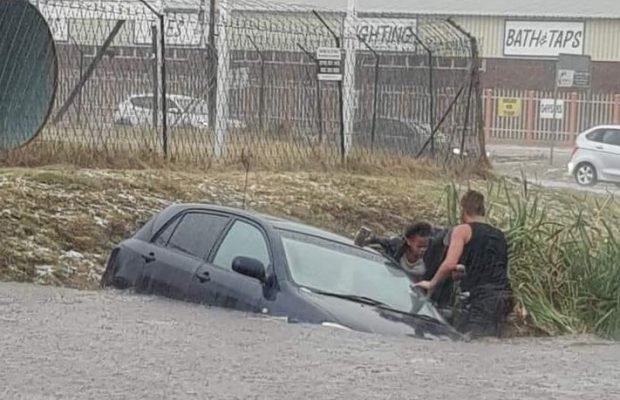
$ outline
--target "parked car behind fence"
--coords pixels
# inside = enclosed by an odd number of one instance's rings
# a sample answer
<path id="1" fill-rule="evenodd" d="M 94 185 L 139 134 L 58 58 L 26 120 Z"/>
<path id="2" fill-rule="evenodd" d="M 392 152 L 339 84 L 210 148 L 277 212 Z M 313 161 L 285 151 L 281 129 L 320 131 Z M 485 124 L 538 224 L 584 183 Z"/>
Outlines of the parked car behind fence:
<path id="1" fill-rule="evenodd" d="M 599 182 L 606 182 L 613 183 L 620 185 L 620 125 L 603 125 L 591 128 L 583 132 L 577 136 L 572 155 L 567 167 L 569 175 L 573 176 L 578 184 L 584 186 L 592 186 Z"/>
<path id="2" fill-rule="evenodd" d="M 166 95 L 167 121 L 169 127 L 178 127 L 204 129 L 209 128 L 209 109 L 208 102 L 202 99 L 176 94 Z M 141 126 L 152 126 L 154 115 L 154 105 L 156 101 L 153 94 L 145 93 L 146 94 L 132 95 L 119 104 L 114 116 L 114 123 L 122 125 L 127 125 L 136 127 Z M 244 128 L 245 124 L 238 120 L 230 119 L 229 122 L 231 127 L 236 128 Z M 160 117 L 157 119 L 161 119 L 161 111 L 159 111 Z"/>

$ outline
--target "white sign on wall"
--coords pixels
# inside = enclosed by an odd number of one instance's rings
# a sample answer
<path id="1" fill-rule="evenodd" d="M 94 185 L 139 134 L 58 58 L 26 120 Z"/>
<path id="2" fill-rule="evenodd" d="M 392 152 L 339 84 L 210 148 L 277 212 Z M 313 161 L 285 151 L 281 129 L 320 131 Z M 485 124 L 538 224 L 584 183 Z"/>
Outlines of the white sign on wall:
<path id="1" fill-rule="evenodd" d="M 557 99 L 555 110 L 555 115 L 554 112 L 554 99 L 541 99 L 540 104 L 540 119 L 555 119 L 563 119 L 564 117 L 564 100 Z"/>
<path id="2" fill-rule="evenodd" d="M 199 46 L 201 43 L 202 31 L 202 27 L 198 19 L 198 14 L 192 13 L 167 13 L 165 20 L 166 38 L 166 44 L 170 45 L 187 46 Z M 159 28 L 159 21 L 153 20 L 145 20 L 135 21 L 134 30 L 134 40 L 135 44 L 144 45 L 152 44 L 151 26 L 155 25 Z"/>
<path id="3" fill-rule="evenodd" d="M 119 2 L 99 2 L 79 0 L 71 1 L 50 1 L 38 3 L 34 3 L 47 21 L 53 36 L 56 41 L 61 42 L 65 42 L 69 40 L 69 21 L 74 20 L 82 21 L 85 20 L 108 20 L 127 19 L 131 20 L 140 19 L 144 19 L 146 15 L 150 15 L 144 6 L 136 6 Z M 84 36 L 88 33 L 82 31 L 73 34 L 75 36 Z"/>
<path id="4" fill-rule="evenodd" d="M 562 69 L 558 70 L 557 83 L 557 87 L 562 88 L 569 88 L 573 86 L 574 84 L 575 71 L 573 70 Z"/>
<path id="5" fill-rule="evenodd" d="M 316 56 L 319 68 L 318 77 L 319 80 L 328 81 L 341 81 L 343 77 L 342 74 L 342 50 L 339 48 L 321 47 L 317 49 Z"/>
<path id="6" fill-rule="evenodd" d="M 417 34 L 417 20 L 409 18 L 394 19 L 394 18 L 361 18 L 356 21 L 356 34 L 371 47 L 376 50 L 389 50 L 398 51 L 415 49 L 416 43 L 415 35 Z M 364 48 L 363 43 L 359 43 L 359 48 Z"/>
<path id="7" fill-rule="evenodd" d="M 509 20 L 505 22 L 504 41 L 504 56 L 522 56 L 555 57 L 561 54 L 569 54 L 582 55 L 584 52 L 585 24 L 581 22 L 555 21 L 523 21 Z"/>

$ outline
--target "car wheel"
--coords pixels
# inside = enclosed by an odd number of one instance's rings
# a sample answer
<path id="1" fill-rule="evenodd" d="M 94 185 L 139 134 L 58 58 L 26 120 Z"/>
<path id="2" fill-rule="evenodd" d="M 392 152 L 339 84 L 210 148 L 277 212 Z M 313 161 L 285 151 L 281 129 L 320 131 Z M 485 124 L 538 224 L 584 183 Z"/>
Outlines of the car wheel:
<path id="1" fill-rule="evenodd" d="M 596 183 L 597 179 L 597 175 L 596 170 L 592 164 L 588 163 L 583 163 L 578 165 L 575 171 L 575 178 L 577 183 L 582 186 L 592 186 Z"/>

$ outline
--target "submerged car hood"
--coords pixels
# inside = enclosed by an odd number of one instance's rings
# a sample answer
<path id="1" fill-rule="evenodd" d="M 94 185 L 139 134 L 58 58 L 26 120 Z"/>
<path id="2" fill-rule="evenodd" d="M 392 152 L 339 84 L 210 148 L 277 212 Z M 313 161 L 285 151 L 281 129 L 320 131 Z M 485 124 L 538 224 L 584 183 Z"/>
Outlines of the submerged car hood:
<path id="1" fill-rule="evenodd" d="M 378 306 L 364 304 L 346 299 L 333 297 L 316 293 L 309 290 L 301 289 L 299 294 L 333 317 L 334 321 L 324 321 L 326 322 L 340 325 L 351 330 L 385 335 L 400 336 L 411 336 L 425 339 L 442 340 L 460 340 L 464 338 L 454 328 L 445 322 L 429 320 L 423 317 L 396 311 L 387 310 Z"/>

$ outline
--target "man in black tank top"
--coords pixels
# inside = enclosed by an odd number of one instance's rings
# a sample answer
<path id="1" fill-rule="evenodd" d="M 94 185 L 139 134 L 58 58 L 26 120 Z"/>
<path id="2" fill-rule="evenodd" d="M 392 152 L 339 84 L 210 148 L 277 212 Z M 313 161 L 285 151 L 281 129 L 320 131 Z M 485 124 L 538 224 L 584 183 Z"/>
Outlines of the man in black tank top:
<path id="1" fill-rule="evenodd" d="M 456 325 L 461 332 L 472 337 L 491 336 L 500 336 L 500 330 L 503 320 L 510 311 L 512 306 L 511 291 L 508 275 L 508 250 L 506 238 L 503 232 L 483 221 L 486 214 L 483 195 L 476 191 L 470 190 L 462 198 L 460 203 L 462 224 L 453 228 L 447 255 L 432 280 L 416 284 L 431 293 L 439 284 L 456 270 L 458 265 L 464 265 L 466 272 L 460 283 L 462 296 L 459 315 Z"/>

